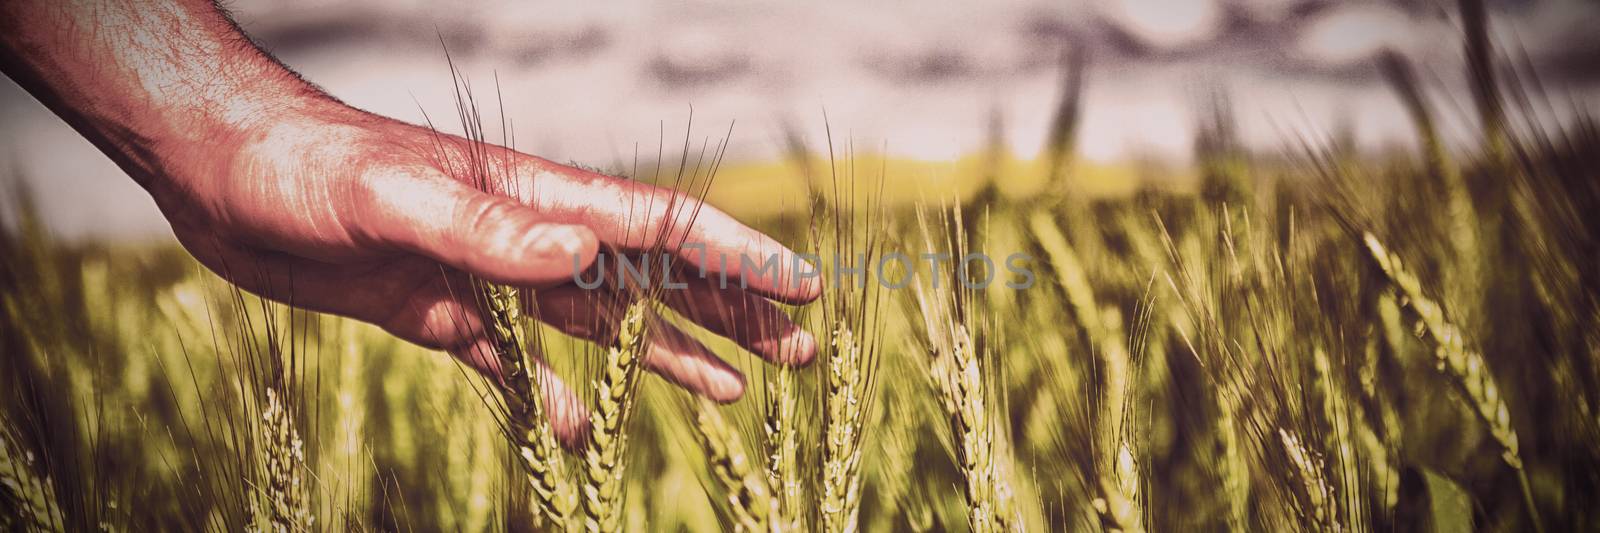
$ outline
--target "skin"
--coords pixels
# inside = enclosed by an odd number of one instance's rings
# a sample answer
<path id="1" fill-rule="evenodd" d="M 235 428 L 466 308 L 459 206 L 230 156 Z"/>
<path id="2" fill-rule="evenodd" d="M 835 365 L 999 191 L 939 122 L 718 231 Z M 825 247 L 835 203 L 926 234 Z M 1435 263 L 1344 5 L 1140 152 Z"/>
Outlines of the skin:
<path id="1" fill-rule="evenodd" d="M 600 250 L 642 250 L 662 236 L 705 245 L 705 250 L 671 249 L 685 265 L 705 267 L 715 281 L 725 263 L 728 277 L 749 287 L 693 281 L 667 303 L 679 313 L 771 362 L 807 363 L 817 350 L 813 337 L 790 322 L 774 301 L 801 305 L 821 295 L 816 277 L 795 282 L 793 251 L 708 205 L 700 209 L 690 227 L 684 212 L 667 208 L 697 203 L 678 192 L 578 169 L 498 147 L 487 149 L 502 184 L 491 194 L 465 181 L 468 141 L 352 108 L 324 94 L 254 46 L 217 6 L 202 0 L 8 0 L 0 3 L 0 70 L 97 146 L 150 194 L 184 247 L 209 269 L 246 290 L 300 307 L 360 319 L 423 347 L 444 350 L 492 377 L 498 375 L 477 305 L 463 298 L 468 274 L 495 282 L 536 288 L 541 318 L 564 332 L 599 342 L 608 340 L 620 311 L 613 300 L 572 285 L 574 266 L 590 267 Z M 648 342 L 647 368 L 695 393 L 727 403 L 741 397 L 745 378 L 681 331 L 659 322 Z M 581 440 L 587 414 L 582 402 L 547 368 L 538 379 L 558 434 L 569 443 Z M 742 271 L 740 257 L 763 258 L 779 253 L 780 269 L 760 275 Z"/>

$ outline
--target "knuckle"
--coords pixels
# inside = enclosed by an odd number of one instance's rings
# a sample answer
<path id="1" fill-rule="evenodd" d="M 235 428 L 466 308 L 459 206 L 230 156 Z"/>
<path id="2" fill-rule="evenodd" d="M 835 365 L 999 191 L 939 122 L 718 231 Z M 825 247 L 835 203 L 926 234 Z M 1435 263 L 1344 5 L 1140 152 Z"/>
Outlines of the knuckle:
<path id="1" fill-rule="evenodd" d="M 466 199 L 460 209 L 459 220 L 459 234 L 453 236 L 457 245 L 463 247 L 462 253 L 468 264 L 491 259 L 503 261 L 507 260 L 520 262 L 522 251 L 529 248 L 529 240 L 539 237 L 526 217 L 518 216 L 519 204 L 507 198 L 485 194 L 475 194 Z"/>
<path id="2" fill-rule="evenodd" d="M 386 213 L 384 202 L 382 182 L 388 176 L 376 168 L 369 166 L 355 173 L 352 179 L 345 184 L 344 194 L 347 199 L 348 217 L 354 219 L 366 220 Z"/>
<path id="3" fill-rule="evenodd" d="M 388 157 L 392 151 L 385 142 L 368 139 L 363 131 L 352 131 L 348 128 L 335 128 L 319 145 L 307 147 L 307 153 L 318 154 L 318 160 L 331 167 L 314 173 L 323 176 L 330 202 L 331 214 L 350 235 L 374 240 L 396 212 L 397 199 L 394 195 L 399 178 L 405 176 L 404 168 Z"/>
<path id="4" fill-rule="evenodd" d="M 464 200 L 458 215 L 462 230 L 467 234 L 463 236 L 495 237 L 503 225 L 509 206 L 505 200 L 494 196 L 484 194 L 471 195 Z"/>

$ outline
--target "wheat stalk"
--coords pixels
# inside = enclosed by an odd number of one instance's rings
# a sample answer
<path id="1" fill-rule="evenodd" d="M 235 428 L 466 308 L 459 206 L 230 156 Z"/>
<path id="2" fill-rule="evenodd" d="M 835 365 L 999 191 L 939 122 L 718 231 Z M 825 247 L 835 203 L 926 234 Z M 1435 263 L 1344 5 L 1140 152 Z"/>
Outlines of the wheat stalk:
<path id="1" fill-rule="evenodd" d="M 1473 408 L 1474 412 L 1489 428 L 1492 436 L 1503 449 L 1502 457 L 1508 465 L 1518 470 L 1522 468 L 1517 435 L 1511 424 L 1509 409 L 1480 355 L 1468 348 L 1464 334 L 1445 318 L 1443 308 L 1424 294 L 1419 281 L 1404 269 L 1398 256 L 1388 252 L 1370 232 L 1363 237 L 1368 249 L 1399 295 L 1402 309 L 1408 311 L 1418 333 L 1432 345 L 1437 368 L 1448 377 Z"/>
<path id="2" fill-rule="evenodd" d="M 948 355 L 936 358 L 935 367 L 944 405 L 958 439 L 958 459 L 965 478 L 965 493 L 969 508 L 969 522 L 974 532 L 999 532 L 1011 530 L 1014 516 L 1011 509 L 1008 485 L 1000 478 L 994 455 L 995 442 L 985 395 L 986 390 L 973 342 L 964 325 L 958 325 L 952 333 Z"/>
<path id="3" fill-rule="evenodd" d="M 528 482 L 542 517 L 557 529 L 570 529 L 575 502 L 558 442 L 547 419 L 548 413 L 542 399 L 538 395 L 538 379 L 533 362 L 521 342 L 524 322 L 529 318 L 522 315 L 524 294 L 516 288 L 476 281 L 475 288 L 488 319 L 489 327 L 486 332 L 502 373 L 500 390 L 509 437 L 525 469 Z"/>
<path id="4" fill-rule="evenodd" d="M 646 303 L 641 300 L 630 304 L 621 322 L 615 344 L 607 349 L 602 365 L 600 379 L 594 384 L 598 399 L 596 408 L 592 412 L 590 438 L 585 457 L 583 496 L 586 530 L 595 532 L 620 530 L 621 504 L 624 471 L 623 456 L 626 450 L 627 436 L 625 431 L 632 409 L 642 372 Z"/>
<path id="5" fill-rule="evenodd" d="M 696 400 L 695 423 L 697 434 L 706 450 L 712 476 L 726 494 L 726 502 L 734 520 L 735 531 L 752 533 L 783 530 L 773 518 L 780 514 L 779 504 L 765 476 L 753 466 L 737 430 L 723 417 L 717 407 L 706 400 Z"/>
<path id="6" fill-rule="evenodd" d="M 1312 354 L 1312 386 L 1308 395 L 1322 428 L 1323 449 L 1333 461 L 1328 470 L 1341 500 L 1337 502 L 1342 524 L 1353 529 L 1363 528 L 1371 522 L 1363 490 L 1372 490 L 1384 509 L 1392 509 L 1397 501 L 1400 475 L 1392 460 L 1389 448 L 1380 438 L 1363 411 L 1347 391 L 1351 390 L 1334 370 L 1331 358 L 1321 347 L 1315 347 Z M 1367 399 L 1376 399 L 1375 377 L 1361 375 Z M 1370 347 L 1378 341 L 1372 338 Z M 1363 375 L 1370 370 L 1361 368 Z"/>
<path id="7" fill-rule="evenodd" d="M 1443 308 L 1424 294 L 1419 280 L 1405 269 L 1398 255 L 1388 252 L 1376 237 L 1367 232 L 1364 236 L 1366 247 L 1397 293 L 1400 305 L 1414 324 L 1417 333 L 1432 346 L 1437 369 L 1448 378 L 1456 391 L 1462 395 L 1502 449 L 1501 458 L 1518 474 L 1525 502 L 1536 528 L 1542 529 L 1520 453 L 1517 433 L 1511 422 L 1509 408 L 1480 354 L 1469 348 L 1464 333 L 1446 318 Z"/>
<path id="8" fill-rule="evenodd" d="M 1225 498 L 1227 506 L 1227 526 L 1234 530 L 1249 530 L 1249 497 L 1251 486 L 1249 466 L 1246 460 L 1244 445 L 1238 430 L 1238 409 L 1236 401 L 1222 401 L 1222 395 L 1218 395 L 1218 417 L 1215 421 L 1215 437 L 1219 450 L 1217 474 L 1222 485 L 1221 497 Z"/>
<path id="9" fill-rule="evenodd" d="M 777 520 L 788 529 L 800 530 L 800 509 L 802 494 L 798 456 L 798 442 L 795 421 L 798 397 L 794 389 L 794 372 L 788 368 L 781 368 L 769 384 L 763 427 L 768 458 L 766 472 L 769 486 L 775 489 L 774 497 L 779 501 L 780 514 Z"/>
<path id="10" fill-rule="evenodd" d="M 1368 481 L 1375 483 L 1380 502 L 1385 510 L 1393 510 L 1398 502 L 1398 487 L 1400 480 L 1400 473 L 1395 465 L 1389 444 L 1382 440 L 1360 409 L 1355 409 L 1355 423 L 1352 424 L 1357 432 L 1355 445 L 1359 445 L 1368 457 L 1365 463 L 1368 474 Z"/>
<path id="11" fill-rule="evenodd" d="M 470 283 L 471 292 L 486 320 L 485 334 L 500 370 L 497 386 L 499 402 L 490 402 L 522 464 L 541 517 L 558 530 L 572 530 L 576 497 L 566 473 L 566 464 L 548 418 L 549 410 L 540 395 L 539 355 L 524 347 L 524 341 L 538 342 L 539 330 L 528 322 L 538 317 L 524 315 L 525 308 L 537 315 L 533 294 L 511 286 L 493 283 L 474 277 Z M 456 66 L 446 50 L 446 59 L 450 69 L 457 114 L 467 142 L 459 161 L 446 147 L 446 142 L 424 110 L 423 116 L 433 136 L 433 157 L 446 171 L 483 192 L 514 197 L 518 191 L 510 151 L 488 144 L 486 129 L 470 84 Z M 508 148 L 514 146 L 513 133 L 502 112 L 501 135 Z"/>
<path id="12" fill-rule="evenodd" d="M 995 436 L 995 421 L 990 420 L 992 378 L 980 362 L 982 358 L 970 328 L 976 325 L 975 303 L 969 292 L 963 292 L 955 287 L 962 281 L 953 276 L 941 285 L 936 278 L 931 287 L 922 283 L 914 284 L 914 295 L 922 316 L 927 350 L 931 357 L 930 374 L 956 440 L 955 456 L 963 476 L 969 524 L 973 531 L 981 533 L 1007 531 L 1021 525 L 1012 504 L 1012 493 L 1009 481 L 1003 477 L 996 452 L 1000 445 Z M 957 207 L 949 218 L 954 221 L 954 250 L 962 250 L 967 247 L 960 211 Z M 924 241 L 931 248 L 938 246 L 926 217 L 919 212 L 918 218 Z"/>
<path id="13" fill-rule="evenodd" d="M 1480 264 L 1478 228 L 1474 225 L 1478 219 L 1466 181 L 1459 167 L 1450 160 L 1437 129 L 1431 112 L 1409 62 L 1397 53 L 1387 52 L 1380 57 L 1380 66 L 1408 113 L 1416 130 L 1429 174 L 1442 182 L 1447 194 L 1448 235 L 1456 261 L 1456 270 L 1447 270 L 1446 274 L 1454 279 L 1453 286 L 1471 287 L 1480 282 Z"/>
<path id="14" fill-rule="evenodd" d="M 1400 430 L 1398 416 L 1393 406 L 1379 395 L 1378 368 L 1382 347 L 1387 344 L 1391 350 L 1398 350 L 1398 339 L 1404 336 L 1404 328 L 1400 326 L 1399 309 L 1391 294 L 1381 294 L 1376 305 L 1378 322 L 1367 342 L 1367 355 L 1360 371 L 1362 400 L 1372 403 L 1376 412 L 1369 416 L 1365 410 L 1358 408 L 1353 410 L 1357 418 L 1357 440 L 1368 456 L 1367 463 L 1371 479 L 1377 483 L 1381 503 L 1385 511 L 1392 511 L 1398 503 L 1400 474 L 1395 465 L 1395 448 Z"/>
<path id="15" fill-rule="evenodd" d="M 0 409 L 0 529 L 8 531 L 62 531 L 64 526 L 63 514 L 57 503 L 54 485 L 49 478 L 38 474 L 36 456 L 20 444 L 8 417 Z"/>
<path id="16" fill-rule="evenodd" d="M 1128 431 L 1123 422 L 1128 412 L 1129 377 L 1132 372 L 1131 356 L 1120 321 L 1115 312 L 1105 312 L 1099 306 L 1080 259 L 1056 224 L 1045 211 L 1037 211 L 1030 218 L 1030 227 L 1051 261 L 1051 266 L 1066 296 L 1074 318 L 1096 348 L 1101 376 L 1101 391 L 1095 421 L 1098 431 L 1092 449 L 1096 471 L 1098 496 L 1093 503 L 1104 527 L 1109 530 L 1130 532 L 1143 531 L 1137 493 L 1137 474 Z"/>
<path id="17" fill-rule="evenodd" d="M 879 531 L 890 529 L 896 516 L 903 513 L 908 522 L 915 524 L 916 507 L 925 502 L 916 501 L 914 490 L 921 479 L 917 474 L 915 459 L 920 438 L 918 422 L 921 404 L 910 398 L 900 397 L 890 388 L 890 394 L 875 421 L 880 429 L 879 450 L 878 500 L 884 508 L 895 512 L 886 512 L 875 515 L 875 522 L 869 525 L 868 530 Z"/>
<path id="18" fill-rule="evenodd" d="M 818 222 L 809 229 L 812 242 L 820 249 L 830 249 L 834 255 L 833 269 L 826 271 L 836 282 L 825 298 L 822 322 L 830 327 L 819 378 L 822 391 L 817 408 L 822 417 L 820 431 L 822 440 L 816 514 L 822 530 L 831 533 L 858 531 L 860 519 L 863 484 L 861 468 L 868 417 L 873 414 L 881 343 L 880 293 L 856 270 L 860 283 L 846 282 L 838 258 L 844 255 L 863 262 L 858 269 L 873 263 L 883 239 L 882 168 L 878 176 L 877 191 L 863 193 L 857 189 L 857 170 L 853 162 L 842 166 L 836 161 L 831 129 L 828 135 L 831 187 L 827 191 L 813 190 L 813 215 Z M 853 159 L 853 141 L 845 148 L 845 159 Z"/>
<path id="19" fill-rule="evenodd" d="M 303 381 L 296 311 L 289 310 L 289 327 L 281 329 L 275 306 L 263 303 L 259 317 L 265 332 L 265 348 L 259 349 L 252 345 L 256 339 L 254 319 L 241 289 L 236 287 L 232 289 L 234 307 L 243 319 L 239 330 L 240 353 L 245 363 L 240 385 L 251 406 L 245 413 L 252 417 L 247 454 L 255 470 L 245 479 L 251 483 L 254 497 L 249 502 L 249 522 L 244 529 L 251 531 L 290 532 L 310 531 L 315 521 L 309 498 L 308 468 L 297 416 L 303 412 Z"/>
<path id="20" fill-rule="evenodd" d="M 1342 531 L 1331 507 L 1335 497 L 1334 490 L 1324 475 L 1324 459 L 1314 451 L 1306 448 L 1299 437 L 1295 433 L 1280 427 L 1277 432 L 1280 442 L 1292 468 L 1289 473 L 1299 482 L 1298 488 L 1307 508 L 1298 510 L 1322 531 Z"/>
<path id="21" fill-rule="evenodd" d="M 866 392 L 862 366 L 862 348 L 846 320 L 840 320 L 830 334 L 830 355 L 827 362 L 826 379 L 823 463 L 823 491 L 819 502 L 824 532 L 854 532 L 858 525 L 861 494 L 860 464 L 862 455 L 861 439 L 866 400 L 863 396 Z"/>
<path id="22" fill-rule="evenodd" d="M 1312 354 L 1311 380 L 1312 384 L 1308 395 L 1321 425 L 1322 450 L 1330 455 L 1332 480 L 1340 498 L 1335 509 L 1339 514 L 1338 522 L 1355 527 L 1365 522 L 1364 506 L 1358 490 L 1360 481 L 1353 469 L 1359 467 L 1355 448 L 1357 444 L 1349 400 L 1340 385 L 1341 381 L 1334 375 L 1330 356 L 1320 347 L 1315 347 Z"/>
<path id="23" fill-rule="evenodd" d="M 265 391 L 265 407 L 262 411 L 257 441 L 261 472 L 264 476 L 262 486 L 258 487 L 258 500 L 253 502 L 251 531 L 290 532 L 310 531 L 314 521 L 307 498 L 307 486 L 303 478 L 305 467 L 304 446 L 287 407 L 275 388 L 269 386 Z"/>
<path id="24" fill-rule="evenodd" d="M 1114 465 L 1108 469 L 1110 473 L 1103 473 L 1097 476 L 1096 488 L 1099 494 L 1091 503 L 1101 521 L 1102 527 L 1107 531 L 1130 533 L 1143 531 L 1141 510 L 1138 500 L 1139 479 L 1138 468 L 1132 448 L 1124 442 L 1115 457 Z"/>
<path id="25" fill-rule="evenodd" d="M 560 445 L 542 415 L 537 414 L 525 418 L 526 422 L 518 423 L 517 454 L 526 470 L 527 479 L 535 497 L 535 501 L 546 520 L 559 529 L 570 529 L 572 513 L 576 504 L 572 487 L 567 479 L 566 464 L 561 455 Z"/>

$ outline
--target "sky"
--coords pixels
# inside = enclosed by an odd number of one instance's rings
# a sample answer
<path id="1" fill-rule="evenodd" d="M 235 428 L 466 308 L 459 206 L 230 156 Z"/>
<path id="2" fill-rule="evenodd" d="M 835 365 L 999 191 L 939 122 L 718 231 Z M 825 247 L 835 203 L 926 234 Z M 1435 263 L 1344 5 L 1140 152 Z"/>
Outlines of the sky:
<path id="1" fill-rule="evenodd" d="M 518 149 L 553 159 L 605 166 L 630 157 L 635 144 L 653 144 L 660 130 L 682 132 L 693 108 L 695 131 L 717 136 L 736 119 L 731 158 L 765 160 L 780 154 L 785 125 L 820 141 L 824 114 L 831 129 L 863 146 L 884 146 L 893 155 L 936 161 L 951 159 L 985 145 L 996 128 L 1012 151 L 1026 157 L 1040 150 L 1061 91 L 1061 56 L 1073 48 L 1089 57 L 1079 148 L 1084 157 L 1105 162 L 1134 158 L 1185 159 L 1203 103 L 1219 91 L 1231 96 L 1244 142 L 1264 152 L 1284 148 L 1297 134 L 1349 127 L 1361 145 L 1375 148 L 1407 142 L 1410 124 L 1372 65 L 1373 55 L 1389 47 L 1414 61 L 1444 115 L 1444 128 L 1460 143 L 1473 131 L 1462 81 L 1460 42 L 1451 0 L 1090 0 L 969 2 L 888 0 L 871 2 L 616 2 L 236 0 L 227 4 L 244 30 L 291 68 L 351 105 L 410 122 L 454 114 L 445 47 L 480 91 L 499 81 L 507 115 L 516 124 Z M 27 179 L 52 230 L 64 238 L 150 239 L 171 235 L 152 202 L 116 167 L 9 80 L 0 80 L 0 168 Z M 1491 0 L 1495 42 L 1536 66 L 1557 103 L 1552 115 L 1570 115 L 1569 103 L 1600 104 L 1600 2 L 1585 0 Z"/>

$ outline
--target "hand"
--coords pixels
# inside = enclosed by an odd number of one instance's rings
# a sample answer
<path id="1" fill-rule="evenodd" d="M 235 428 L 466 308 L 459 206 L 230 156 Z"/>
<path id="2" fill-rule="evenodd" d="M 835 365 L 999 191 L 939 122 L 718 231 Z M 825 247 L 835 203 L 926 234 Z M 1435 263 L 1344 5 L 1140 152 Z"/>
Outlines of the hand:
<path id="1" fill-rule="evenodd" d="M 609 340 L 622 309 L 600 289 L 586 290 L 573 285 L 574 272 L 591 266 L 600 248 L 641 251 L 666 231 L 674 241 L 705 244 L 706 250 L 672 250 L 689 271 L 704 266 L 712 278 L 687 280 L 691 287 L 665 302 L 681 314 L 770 361 L 792 364 L 811 360 L 817 343 L 767 298 L 801 304 L 819 296 L 817 278 L 790 284 L 793 252 L 709 205 L 700 209 L 691 227 L 671 228 L 696 201 L 679 192 L 582 170 L 498 148 L 489 149 L 494 169 L 509 169 L 511 197 L 485 193 L 450 168 L 463 168 L 467 141 L 358 111 L 325 99 L 311 98 L 278 108 L 272 120 L 257 124 L 217 150 L 211 172 L 165 177 L 152 191 L 182 244 L 209 268 L 247 290 L 305 308 L 347 316 L 381 326 L 398 337 L 431 348 L 444 349 L 491 376 L 498 373 L 479 307 L 473 303 L 467 273 L 493 282 L 534 287 L 542 319 L 562 331 L 600 343 Z M 657 321 L 647 342 L 645 367 L 690 391 L 724 402 L 739 398 L 745 386 L 741 374 L 679 329 Z M 568 405 L 552 419 L 559 428 L 586 420 L 581 405 L 558 379 L 545 372 L 547 405 Z M 776 253 L 782 269 L 759 276 L 743 270 L 741 256 L 758 262 Z M 724 263 L 732 280 L 724 290 L 714 281 Z"/>
<path id="2" fill-rule="evenodd" d="M 667 303 L 677 311 L 771 362 L 804 363 L 813 357 L 817 344 L 768 299 L 800 304 L 818 298 L 821 283 L 814 277 L 796 285 L 791 251 L 712 207 L 700 209 L 691 228 L 672 228 L 668 206 L 694 202 L 673 191 L 589 172 L 498 148 L 488 150 L 497 167 L 505 169 L 511 194 L 489 194 L 462 180 L 467 141 L 353 109 L 323 95 L 250 45 L 208 0 L 139 1 L 111 0 L 98 4 L 27 0 L 0 4 L 0 68 L 98 146 L 151 193 L 182 244 L 208 267 L 245 289 L 276 300 L 373 323 L 407 341 L 448 351 L 492 377 L 500 371 L 486 344 L 484 319 L 468 294 L 467 276 L 535 288 L 541 317 L 562 331 L 600 342 L 608 341 L 619 311 L 611 300 L 594 297 L 570 284 L 575 268 L 591 265 L 599 249 L 639 250 L 667 231 L 675 242 L 705 244 L 705 250 L 672 250 L 684 264 L 717 273 L 727 264 L 729 279 L 748 282 L 750 291 L 698 281 Z M 648 340 L 645 367 L 696 393 L 721 401 L 736 400 L 744 390 L 743 376 L 681 331 L 659 323 Z M 570 443 L 587 425 L 582 403 L 546 368 L 539 381 L 557 434 Z M 759 276 L 743 271 L 740 256 L 760 260 L 779 255 L 779 269 Z"/>

